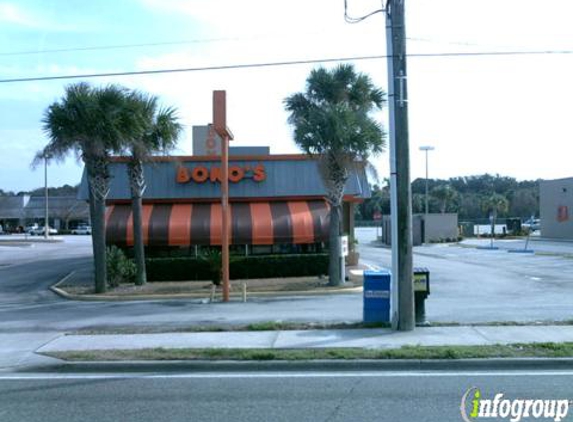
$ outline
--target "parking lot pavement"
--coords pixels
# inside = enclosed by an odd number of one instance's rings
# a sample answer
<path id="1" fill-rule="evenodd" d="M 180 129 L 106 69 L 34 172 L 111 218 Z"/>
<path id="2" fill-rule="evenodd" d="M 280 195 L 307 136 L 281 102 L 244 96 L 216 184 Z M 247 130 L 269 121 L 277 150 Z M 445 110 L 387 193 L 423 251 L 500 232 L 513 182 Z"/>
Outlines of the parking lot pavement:
<path id="1" fill-rule="evenodd" d="M 511 321 L 518 322 L 554 321 L 573 320 L 573 266 L 569 257 L 558 254 L 511 254 L 504 248 L 497 250 L 482 250 L 471 247 L 463 247 L 453 244 L 435 244 L 414 248 L 414 266 L 428 267 L 431 274 L 431 294 L 426 303 L 428 320 L 436 322 L 454 322 L 465 323 Z M 372 243 L 375 238 L 375 229 L 359 228 L 357 234 L 362 262 L 373 267 L 391 268 L 391 250 Z M 538 243 L 547 250 L 553 248 L 565 251 L 570 245 L 564 245 L 560 242 L 549 242 Z"/>
<path id="2" fill-rule="evenodd" d="M 134 303 L 126 302 L 103 303 L 65 301 L 46 289 L 74 268 L 84 268 L 91 265 L 91 245 L 87 236 L 66 236 L 63 243 L 36 246 L 18 251 L 9 259 L 4 260 L 13 266 L 0 266 L 0 331 L 61 331 L 100 327 L 148 326 L 230 325 L 273 320 L 304 322 L 357 322 L 362 320 L 362 293 L 328 296 L 268 298 L 251 299 L 245 304 L 239 302 L 206 304 L 188 300 L 157 300 Z M 428 267 L 431 274 L 431 294 L 427 302 L 427 317 L 432 322 L 475 323 L 505 321 L 527 322 L 546 321 L 561 321 L 573 319 L 573 266 L 570 259 L 559 256 L 510 254 L 503 250 L 488 251 L 441 244 L 414 248 L 414 265 Z M 391 253 L 389 249 L 378 247 L 370 242 L 376 238 L 374 228 L 357 230 L 361 260 L 372 267 L 390 267 Z"/>
<path id="3" fill-rule="evenodd" d="M 527 250 L 531 251 L 535 253 L 561 255 L 569 257 L 573 256 L 573 241 L 551 240 L 537 236 L 532 236 L 528 242 L 524 239 L 498 239 L 494 241 L 494 246 L 503 250 L 510 250 L 515 251 L 524 250 L 527 245 Z M 461 244 L 465 246 L 480 247 L 485 247 L 489 246 L 491 242 L 490 239 L 478 239 L 473 238 L 469 239 L 465 239 Z"/>
<path id="4" fill-rule="evenodd" d="M 45 242 L 43 238 L 36 236 L 14 235 L 0 235 L 0 268 L 43 260 L 59 259 L 63 257 L 88 257 L 92 254 L 91 236 L 58 236 L 58 241 L 54 242 Z"/>

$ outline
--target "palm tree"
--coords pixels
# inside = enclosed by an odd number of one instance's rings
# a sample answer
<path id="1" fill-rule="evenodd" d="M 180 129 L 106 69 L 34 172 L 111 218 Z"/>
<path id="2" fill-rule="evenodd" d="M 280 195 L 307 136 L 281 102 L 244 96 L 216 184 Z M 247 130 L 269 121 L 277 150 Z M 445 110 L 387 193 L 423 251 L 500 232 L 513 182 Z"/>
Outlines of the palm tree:
<path id="1" fill-rule="evenodd" d="M 352 65 L 342 64 L 331 70 L 320 67 L 312 71 L 306 81 L 306 91 L 290 95 L 284 100 L 285 108 L 290 114 L 288 121 L 294 128 L 294 141 L 308 155 L 319 157 L 319 167 L 330 207 L 329 255 L 329 285 L 340 285 L 345 281 L 340 278 L 340 243 L 342 204 L 345 184 L 353 167 L 365 162 L 370 154 L 382 152 L 385 146 L 385 134 L 379 123 L 371 117 L 371 112 L 381 108 L 385 100 L 385 93 L 375 86 L 367 75 L 356 72 Z"/>
<path id="2" fill-rule="evenodd" d="M 458 196 L 457 191 L 450 186 L 451 185 L 445 184 L 447 185 L 440 185 L 431 190 L 431 195 L 440 203 L 440 211 L 443 215 L 447 209 L 449 204 Z"/>
<path id="3" fill-rule="evenodd" d="M 166 152 L 174 147 L 183 127 L 177 121 L 176 110 L 172 108 L 158 108 L 158 102 L 157 97 L 138 92 L 133 92 L 130 99 L 138 113 L 143 130 L 137 138 L 129 139 L 124 146 L 128 151 L 130 158 L 127 167 L 131 193 L 133 218 L 134 248 L 135 261 L 137 269 L 136 280 L 136 285 L 142 285 L 146 283 L 145 258 L 142 227 L 142 197 L 146 188 L 143 167 L 144 162 L 148 160 L 151 155 L 158 152 Z"/>
<path id="4" fill-rule="evenodd" d="M 493 247 L 493 241 L 495 233 L 495 224 L 498 213 L 506 213 L 509 207 L 509 203 L 505 196 L 495 193 L 494 193 L 487 197 L 482 200 L 482 208 L 486 211 L 490 213 L 491 225 L 491 247 Z"/>
<path id="5" fill-rule="evenodd" d="M 85 82 L 66 86 L 64 98 L 53 103 L 46 109 L 42 122 L 44 131 L 50 140 L 42 151 L 38 152 L 33 164 L 39 164 L 44 156 L 61 161 L 71 152 L 75 153 L 76 157 L 81 158 L 85 164 L 89 186 L 91 220 L 94 258 L 95 288 L 96 293 L 106 292 L 105 228 L 105 201 L 109 191 L 109 174 L 108 165 L 109 157 L 112 153 L 120 151 L 122 143 L 138 132 L 140 125 L 136 115 L 126 100 L 129 96 L 126 89 L 117 85 L 110 85 L 96 89 Z"/>

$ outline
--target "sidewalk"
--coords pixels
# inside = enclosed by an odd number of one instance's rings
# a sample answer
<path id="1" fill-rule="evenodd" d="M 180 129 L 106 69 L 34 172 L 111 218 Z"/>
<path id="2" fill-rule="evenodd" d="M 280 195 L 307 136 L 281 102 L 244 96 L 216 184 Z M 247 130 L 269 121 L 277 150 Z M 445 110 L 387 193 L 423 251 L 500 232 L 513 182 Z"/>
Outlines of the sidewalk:
<path id="1" fill-rule="evenodd" d="M 303 348 L 396 348 L 409 345 L 434 346 L 516 344 L 514 343 L 573 342 L 573 326 L 458 326 L 456 327 L 432 327 L 418 328 L 410 332 L 398 332 L 387 329 L 308 330 L 284 331 L 217 332 L 147 334 L 115 335 L 66 335 L 59 337 L 36 350 L 38 353 L 73 351 L 106 350 L 127 350 L 157 348 L 188 348 L 203 349 L 207 348 L 276 349 Z"/>

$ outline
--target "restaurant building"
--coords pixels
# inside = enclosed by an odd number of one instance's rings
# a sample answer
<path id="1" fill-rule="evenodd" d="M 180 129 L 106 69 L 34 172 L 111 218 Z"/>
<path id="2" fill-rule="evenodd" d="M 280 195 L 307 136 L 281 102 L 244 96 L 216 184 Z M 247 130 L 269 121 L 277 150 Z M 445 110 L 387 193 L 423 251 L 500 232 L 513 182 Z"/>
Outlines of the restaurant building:
<path id="1" fill-rule="evenodd" d="M 235 251 L 250 254 L 293 253 L 320 252 L 328 241 L 329 206 L 325 198 L 326 192 L 320 175 L 317 159 L 302 154 L 272 155 L 267 147 L 231 147 L 229 153 L 230 244 Z M 197 247 L 221 245 L 222 224 L 221 207 L 221 168 L 220 157 L 212 155 L 156 157 L 143 167 L 147 186 L 143 198 L 143 239 L 149 250 L 165 251 L 187 249 L 197 252 Z M 130 248 L 134 243 L 129 182 L 127 174 L 127 157 L 114 157 L 110 165 L 111 187 L 107 200 L 106 217 L 106 243 Z M 354 236 L 354 204 L 370 197 L 370 190 L 364 169 L 359 166 L 351 172 L 345 187 L 343 211 L 343 230 L 352 240 Z M 85 170 L 79 192 L 81 199 L 89 199 Z"/>

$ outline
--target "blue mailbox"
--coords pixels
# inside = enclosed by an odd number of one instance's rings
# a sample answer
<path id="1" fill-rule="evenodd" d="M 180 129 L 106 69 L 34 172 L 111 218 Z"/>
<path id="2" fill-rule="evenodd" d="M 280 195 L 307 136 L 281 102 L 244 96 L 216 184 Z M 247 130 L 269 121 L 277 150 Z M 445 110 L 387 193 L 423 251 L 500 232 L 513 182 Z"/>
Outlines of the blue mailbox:
<path id="1" fill-rule="evenodd" d="M 383 322 L 390 322 L 390 292 L 391 276 L 390 271 L 380 270 L 378 271 L 364 271 L 363 290 L 363 298 L 364 302 L 363 309 L 363 319 L 364 323 Z"/>

